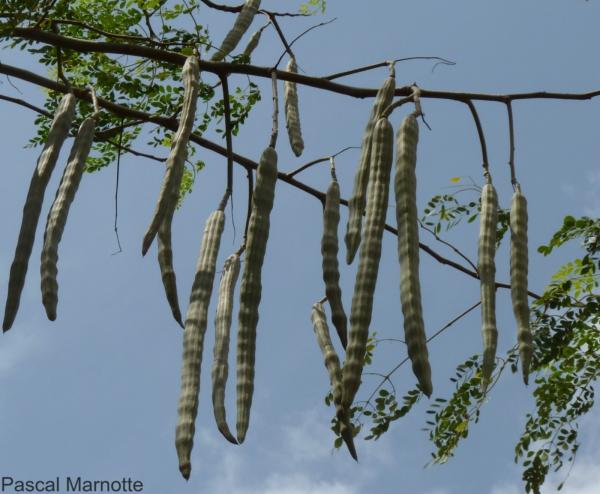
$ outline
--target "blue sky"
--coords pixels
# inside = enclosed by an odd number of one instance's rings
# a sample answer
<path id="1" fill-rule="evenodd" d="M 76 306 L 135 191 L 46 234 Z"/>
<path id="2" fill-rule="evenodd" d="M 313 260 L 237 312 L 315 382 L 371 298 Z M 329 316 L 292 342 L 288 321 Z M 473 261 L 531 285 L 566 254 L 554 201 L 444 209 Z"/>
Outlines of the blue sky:
<path id="1" fill-rule="evenodd" d="M 514 446 L 533 401 L 518 375 L 506 375 L 483 408 L 481 420 L 448 464 L 424 469 L 431 447 L 422 431 L 427 403 L 422 403 L 376 443 L 358 440 L 359 465 L 343 451 L 332 452 L 333 437 L 328 428 L 332 411 L 322 404 L 329 383 L 310 324 L 310 307 L 323 293 L 320 267 L 321 203 L 283 183 L 278 184 L 263 275 L 263 291 L 258 332 L 256 382 L 250 429 L 244 446 L 236 447 L 224 441 L 215 427 L 210 400 L 210 370 L 214 327 L 211 315 L 206 341 L 191 481 L 185 483 L 178 472 L 174 443 L 182 336 L 165 302 L 154 247 L 144 259 L 138 254 L 163 175 L 160 164 L 127 155 L 122 158 L 119 221 L 123 252 L 117 255 L 113 230 L 115 166 L 84 177 L 60 246 L 58 320 L 46 321 L 39 291 L 40 224 L 19 314 L 11 331 L 3 335 L 0 350 L 0 472 L 25 480 L 77 474 L 92 479 L 135 478 L 144 481 L 145 493 L 278 494 L 340 494 L 412 492 L 422 494 L 514 494 L 522 492 L 519 469 L 512 462 Z M 333 24 L 311 32 L 294 46 L 300 69 L 311 75 L 322 75 L 393 58 L 432 54 L 457 61 L 457 66 L 433 68 L 430 62 L 407 62 L 396 67 L 398 85 L 416 82 L 423 88 L 499 93 L 539 90 L 579 92 L 600 88 L 600 66 L 597 60 L 599 4 L 593 2 L 548 0 L 376 2 L 329 0 L 326 18 L 282 19 L 282 28 L 291 38 L 316 22 L 337 18 Z M 597 137 L 600 101 L 572 102 L 541 100 L 514 103 L 518 177 L 530 204 L 530 288 L 539 292 L 559 265 L 578 252 L 570 246 L 549 259 L 534 252 L 558 226 L 565 214 L 600 216 L 600 141 Z M 449 191 L 451 176 L 471 177 L 481 184 L 480 152 L 473 122 L 464 104 L 426 99 L 422 105 L 432 132 L 422 126 L 417 169 L 420 210 L 431 195 Z M 283 124 L 278 142 L 279 168 L 285 171 L 348 146 L 358 145 L 372 103 L 302 87 L 298 89 L 306 152 L 300 159 L 292 155 Z M 22 148 L 33 132 L 34 113 L 0 101 L 4 125 L 0 140 L 5 166 L 0 168 L 0 207 L 3 229 L 0 247 L 0 299 L 4 299 L 25 194 L 39 151 Z M 175 262 L 182 310 L 186 308 L 204 222 L 219 200 L 225 184 L 225 158 L 197 149 L 207 165 L 174 221 Z M 422 255 L 421 272 L 426 327 L 429 335 L 478 299 L 478 283 Z M 481 348 L 479 311 L 475 311 L 430 345 L 435 396 L 447 396 L 451 389 L 448 377 L 456 365 Z M 386 235 L 371 327 L 382 337 L 402 337 L 395 238 Z M 488 142 L 492 174 L 503 206 L 510 200 L 506 111 L 501 104 L 478 103 Z M 583 443 L 565 494 L 593 494 L 600 481 L 595 464 L 600 436 L 600 416 L 593 410 L 580 429 Z M 257 160 L 268 141 L 271 122 L 270 81 L 258 79 L 264 97 L 233 142 L 236 152 Z M 229 207 L 218 265 L 239 247 L 245 218 L 246 184 L 242 168 L 235 173 L 234 215 Z M 514 345 L 515 330 L 508 291 L 498 291 L 499 353 Z M 42 105 L 44 93 L 26 82 L 1 78 L 0 92 Z M 403 346 L 389 342 L 377 348 L 373 370 L 385 373 L 406 355 Z M 358 151 L 348 151 L 336 160 L 342 196 L 349 197 Z M 268 66 L 279 56 L 282 47 L 272 30 L 266 29 L 253 63 Z M 459 227 L 448 236 L 472 258 L 476 256 L 477 224 Z M 230 14 L 202 10 L 199 17 L 219 40 L 233 20 Z M 384 68 L 345 78 L 344 83 L 377 88 L 386 76 Z M 45 69 L 23 55 L 5 50 L 1 61 L 45 75 Z M 329 177 L 326 164 L 299 175 L 304 182 L 325 190 Z M 345 305 L 349 310 L 356 266 L 342 268 L 342 287 Z M 50 205 L 70 145 L 68 141 L 46 194 L 43 220 Z M 415 384 L 408 365 L 393 380 L 400 394 Z M 498 280 L 508 280 L 507 245 L 503 246 L 497 256 Z M 230 423 L 235 415 L 233 358 L 227 400 Z M 295 10 L 300 2 L 263 1 L 264 8 Z M 366 376 L 359 397 L 367 397 L 378 379 Z M 551 477 L 544 491 L 550 493 L 566 472 Z M 396 129 L 405 113 L 405 108 L 390 119 Z M 422 231 L 422 240 L 431 245 L 436 242 Z M 231 79 L 244 87 L 245 76 Z"/>

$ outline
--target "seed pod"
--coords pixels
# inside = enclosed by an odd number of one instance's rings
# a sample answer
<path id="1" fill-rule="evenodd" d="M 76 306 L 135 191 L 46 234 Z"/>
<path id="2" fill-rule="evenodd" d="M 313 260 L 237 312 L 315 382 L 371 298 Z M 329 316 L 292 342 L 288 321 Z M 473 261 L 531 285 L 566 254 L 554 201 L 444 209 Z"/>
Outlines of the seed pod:
<path id="1" fill-rule="evenodd" d="M 176 207 L 167 212 L 161 223 L 157 233 L 157 249 L 158 261 L 165 294 L 175 320 L 182 328 L 184 326 L 179 305 L 175 271 L 174 273 L 171 230 L 173 217 Z M 170 192 L 171 196 L 167 201 L 176 205 L 179 199 L 179 186 L 175 184 L 181 183 L 181 178 L 176 175 L 184 173 L 183 167 L 174 170 L 175 175 L 173 188 Z"/>
<path id="2" fill-rule="evenodd" d="M 237 437 L 239 443 L 243 443 L 248 428 L 254 385 L 256 338 L 256 331 L 259 315 L 258 310 L 261 298 L 261 273 L 269 232 L 270 221 L 269 217 L 273 205 L 275 188 L 277 177 L 277 155 L 274 148 L 267 147 L 261 157 L 256 175 L 256 183 L 252 200 L 252 206 L 246 240 L 245 262 L 240 291 L 240 301 L 237 344 Z"/>
<path id="3" fill-rule="evenodd" d="M 510 262 L 511 282 L 511 294 L 513 310 L 517 324 L 517 335 L 524 383 L 528 385 L 529 368 L 533 350 L 533 339 L 529 322 L 529 310 L 527 289 L 528 285 L 528 260 L 527 229 L 528 219 L 526 198 L 521 192 L 520 186 L 518 184 L 512 198 L 510 217 L 511 239 L 511 258 Z"/>
<path id="4" fill-rule="evenodd" d="M 301 132 L 299 114 L 298 99 L 296 83 L 285 80 L 284 87 L 284 107 L 288 134 L 291 147 L 295 155 L 298 157 L 302 154 L 304 148 L 304 144 Z M 286 70 L 292 73 L 297 73 L 297 67 L 295 58 L 291 57 L 289 61 Z"/>
<path id="5" fill-rule="evenodd" d="M 216 62 L 223 60 L 225 56 L 235 49 L 240 40 L 249 27 L 260 6 L 260 0 L 246 0 L 246 1 L 236 19 L 232 28 L 227 34 L 220 47 L 212 56 L 211 61 Z"/>
<path id="6" fill-rule="evenodd" d="M 92 147 L 95 129 L 95 117 L 88 117 L 82 123 L 75 139 L 54 200 L 48 215 L 47 219 L 41 256 L 41 282 L 42 300 L 48 318 L 52 321 L 56 319 L 56 311 L 58 299 L 57 266 L 58 258 L 58 248 L 66 223 L 70 207 L 74 199 L 80 183 L 85 167 L 86 160 Z"/>
<path id="7" fill-rule="evenodd" d="M 315 303 L 312 308 L 311 319 L 316 337 L 323 356 L 326 369 L 328 370 L 332 392 L 334 404 L 336 408 L 336 415 L 340 424 L 340 434 L 353 458 L 358 461 L 353 439 L 352 429 L 350 425 L 347 412 L 342 406 L 342 373 L 339 358 L 332 344 L 329 331 L 326 320 L 326 316 L 321 303 Z"/>
<path id="8" fill-rule="evenodd" d="M 243 52 L 243 55 L 249 59 L 251 55 L 255 49 L 258 45 L 264 28 L 261 28 L 252 35 L 245 48 Z"/>
<path id="9" fill-rule="evenodd" d="M 321 244 L 323 278 L 325 285 L 325 292 L 331 309 L 333 322 L 340 340 L 345 350 L 347 343 L 347 318 L 344 310 L 339 282 L 340 277 L 338 259 L 338 237 L 337 233 L 340 216 L 339 210 L 340 204 L 340 191 L 338 183 L 334 177 L 326 193 L 325 203 L 323 215 L 323 234 Z"/>
<path id="10" fill-rule="evenodd" d="M 418 222 L 416 198 L 416 176 L 415 172 L 419 129 L 416 116 L 412 114 L 405 118 L 397 134 L 397 152 L 395 181 L 396 213 L 398 232 L 398 253 L 401 270 L 400 294 L 404 323 L 404 331 L 408 354 L 412 364 L 413 371 L 419 382 L 421 388 L 426 395 L 430 396 L 432 392 L 431 374 L 422 312 L 421 295 L 419 275 L 419 245 Z"/>
<path id="11" fill-rule="evenodd" d="M 184 88 L 183 104 L 178 129 L 173 138 L 170 153 L 166 163 L 166 168 L 154 213 L 143 240 L 142 255 L 146 254 L 165 216 L 171 213 L 176 207 L 177 199 L 173 200 L 174 195 L 170 191 L 179 189 L 183 174 L 183 170 L 187 153 L 187 147 L 194 123 L 199 86 L 199 64 L 197 56 L 192 55 L 187 58 L 183 67 L 182 76 Z"/>
<path id="12" fill-rule="evenodd" d="M 498 211 L 497 196 L 492 183 L 488 182 L 482 188 L 481 200 L 480 229 L 478 251 L 478 269 L 480 280 L 483 348 L 482 379 L 482 389 L 486 389 L 489 383 L 494 366 L 498 334 L 496 325 L 495 304 L 495 268 L 496 232 Z"/>
<path id="13" fill-rule="evenodd" d="M 369 178 L 369 168 L 371 161 L 372 134 L 374 126 L 383 110 L 392 103 L 395 87 L 394 71 L 392 69 L 389 76 L 377 93 L 373 107 L 363 135 L 360 158 L 357 170 L 355 176 L 353 192 L 348 204 L 349 216 L 345 238 L 345 243 L 347 248 L 346 261 L 348 265 L 352 263 L 361 241 L 362 216 L 365 211 L 367 189 Z"/>
<path id="14" fill-rule="evenodd" d="M 373 134 L 373 146 L 364 230 L 364 237 L 361 246 L 351 309 L 350 322 L 351 327 L 346 354 L 346 359 L 342 373 L 343 395 L 342 404 L 344 409 L 348 410 L 359 387 L 372 313 L 373 296 L 377 279 L 381 250 L 382 238 L 387 209 L 391 166 L 393 155 L 393 129 L 387 118 L 380 118 L 376 123 Z"/>
<path id="15" fill-rule="evenodd" d="M 233 305 L 233 296 L 240 269 L 240 258 L 238 253 L 232 255 L 225 261 L 220 284 L 217 310 L 215 320 L 215 337 L 212 373 L 212 398 L 214 415 L 219 430 L 227 440 L 236 445 L 237 441 L 230 431 L 226 420 L 225 401 L 225 391 L 228 374 L 228 358 Z"/>
<path id="16" fill-rule="evenodd" d="M 30 184 L 23 211 L 22 221 L 14 257 L 11 267 L 3 325 L 3 330 L 7 331 L 11 328 L 17 313 L 30 257 L 41 210 L 46 187 L 56 163 L 62 145 L 68 134 L 75 112 L 76 97 L 70 92 L 61 99 L 52 122 L 44 148 L 38 159 Z"/>
<path id="17" fill-rule="evenodd" d="M 179 460 L 179 468 L 184 478 L 189 479 L 191 468 L 190 459 L 195 429 L 195 421 L 197 413 L 200 382 L 200 375 L 204 338 L 207 326 L 208 308 L 211 296 L 221 236 L 224 228 L 225 216 L 223 210 L 215 210 L 209 217 L 205 226 L 188 308 L 185 324 L 183 342 L 183 355 L 181 387 L 178 410 L 178 422 L 176 430 L 176 447 Z"/>

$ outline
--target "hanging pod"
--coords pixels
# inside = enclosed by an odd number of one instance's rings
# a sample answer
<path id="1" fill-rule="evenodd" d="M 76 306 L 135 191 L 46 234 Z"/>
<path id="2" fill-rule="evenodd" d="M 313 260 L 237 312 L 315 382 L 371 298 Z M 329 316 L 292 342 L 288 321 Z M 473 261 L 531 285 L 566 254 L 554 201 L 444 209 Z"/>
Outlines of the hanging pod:
<path id="1" fill-rule="evenodd" d="M 76 195 L 85 167 L 85 163 L 92 147 L 95 130 L 96 119 L 92 116 L 85 119 L 79 128 L 78 133 L 75 139 L 54 200 L 47 218 L 40 263 L 42 300 L 48 318 L 52 321 L 56 319 L 56 314 L 58 299 L 57 265 L 58 259 L 58 248 L 66 223 L 70 207 Z"/>
<path id="2" fill-rule="evenodd" d="M 67 136 L 75 114 L 76 97 L 69 93 L 62 97 L 56 111 L 43 149 L 39 157 L 31 180 L 24 207 L 21 225 L 10 273 L 3 325 L 3 330 L 7 331 L 11 328 L 17 313 L 28 267 L 29 260 L 33 246 L 37 226 L 43 202 L 45 191 L 62 146 Z"/>
<path id="3" fill-rule="evenodd" d="M 524 382 L 528 385 L 529 369 L 533 351 L 533 338 L 530 326 L 529 315 L 528 292 L 528 239 L 527 228 L 528 224 L 527 201 L 521 191 L 521 187 L 517 184 L 512 198 L 510 214 L 511 244 L 510 269 L 511 279 L 511 295 L 513 310 L 517 324 L 517 335 L 522 371 Z"/>
<path id="4" fill-rule="evenodd" d="M 496 325 L 495 302 L 495 267 L 496 233 L 498 213 L 498 205 L 496 192 L 488 177 L 488 182 L 483 186 L 481 196 L 480 230 L 478 248 L 478 269 L 480 281 L 482 325 L 483 349 L 482 376 L 482 388 L 485 392 L 490 381 L 495 362 L 498 333 Z"/>
<path id="5" fill-rule="evenodd" d="M 296 82 L 284 81 L 284 111 L 286 120 L 286 124 L 290 145 L 295 155 L 298 157 L 302 154 L 304 148 L 304 144 L 302 136 L 299 115 L 299 110 L 297 88 Z M 297 73 L 297 67 L 295 58 L 291 57 L 289 61 L 286 70 L 292 73 Z"/>
<path id="6" fill-rule="evenodd" d="M 415 174 L 419 130 L 416 115 L 412 114 L 404 119 L 397 134 L 397 150 L 395 184 L 396 208 L 396 215 L 398 231 L 398 253 L 401 270 L 400 289 L 401 304 L 404 320 L 404 331 L 408 355 L 411 361 L 413 370 L 423 392 L 428 396 L 432 394 L 431 371 L 429 362 L 422 310 L 419 270 L 419 245 L 418 222 L 416 198 L 416 172 Z"/>
<path id="7" fill-rule="evenodd" d="M 212 292 L 218 253 L 225 222 L 225 216 L 223 210 L 219 209 L 211 213 L 206 223 L 203 235 L 188 307 L 183 335 L 183 356 L 181 376 L 181 388 L 178 409 L 178 421 L 176 429 L 176 446 L 179 462 L 179 469 L 185 480 L 189 479 L 191 468 L 190 460 L 195 430 L 195 421 L 197 417 L 201 362 L 208 317 L 208 308 Z"/>
<path id="8" fill-rule="evenodd" d="M 232 320 L 233 300 L 235 287 L 240 271 L 240 255 L 236 253 L 226 259 L 223 269 L 219 289 L 218 302 L 215 320 L 215 337 L 212 376 L 212 383 L 213 389 L 212 394 L 213 410 L 218 429 L 229 442 L 237 445 L 237 441 L 229 429 L 226 418 L 225 403 L 225 392 L 228 375 L 228 359 L 230 339 L 230 329 Z"/>
<path id="9" fill-rule="evenodd" d="M 350 330 L 345 362 L 342 372 L 342 384 L 343 388 L 342 405 L 348 411 L 360 384 L 372 313 L 373 299 L 378 273 L 383 232 L 388 204 L 389 186 L 393 152 L 393 129 L 387 118 L 379 118 L 373 131 L 370 173 L 363 238 L 360 251 L 350 315 Z"/>
<path id="10" fill-rule="evenodd" d="M 218 62 L 224 59 L 230 52 L 234 50 L 244 34 L 248 29 L 252 21 L 260 6 L 260 0 L 246 0 L 241 10 L 236 19 L 232 28 L 225 37 L 221 45 L 213 55 L 210 61 Z"/>
<path id="11" fill-rule="evenodd" d="M 182 78 L 184 89 L 183 102 L 179 124 L 177 131 L 173 137 L 171 148 L 166 164 L 166 168 L 153 216 L 144 237 L 142 247 L 142 255 L 146 254 L 156 235 L 165 217 L 172 215 L 177 205 L 177 196 L 172 191 L 179 191 L 187 152 L 187 147 L 194 124 L 199 87 L 199 63 L 197 55 L 188 56 L 182 69 Z"/>
<path id="12" fill-rule="evenodd" d="M 237 354 L 237 439 L 240 444 L 244 441 L 248 428 L 254 387 L 256 334 L 259 315 L 258 310 L 262 293 L 261 274 L 269 233 L 270 221 L 269 217 L 273 206 L 275 188 L 277 177 L 277 155 L 275 149 L 269 146 L 265 150 L 260 159 L 256 174 L 256 182 L 252 199 L 252 204 L 246 240 L 245 259 L 240 291 L 240 303 L 238 321 Z"/>
<path id="13" fill-rule="evenodd" d="M 377 94 L 363 135 L 360 158 L 354 181 L 353 193 L 348 202 L 349 217 L 345 237 L 345 242 L 347 250 L 346 257 L 347 265 L 352 263 L 361 241 L 362 217 L 365 211 L 367 191 L 370 173 L 369 168 L 371 163 L 372 139 L 374 126 L 383 110 L 391 104 L 395 89 L 395 74 L 393 66 L 390 66 L 390 75 L 384 82 Z"/>

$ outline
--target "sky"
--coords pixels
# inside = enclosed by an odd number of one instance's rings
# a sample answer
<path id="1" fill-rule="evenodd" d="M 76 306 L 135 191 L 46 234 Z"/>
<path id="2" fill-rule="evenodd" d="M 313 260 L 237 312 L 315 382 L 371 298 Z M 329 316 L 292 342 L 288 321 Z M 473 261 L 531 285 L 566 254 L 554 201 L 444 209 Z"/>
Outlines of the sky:
<path id="1" fill-rule="evenodd" d="M 58 320 L 49 323 L 41 305 L 38 262 L 43 231 L 40 223 L 17 319 L 0 344 L 0 473 L 28 481 L 69 475 L 101 480 L 129 477 L 142 480 L 146 494 L 341 494 L 414 492 L 420 494 L 517 494 L 523 492 L 519 467 L 513 463 L 513 449 L 534 402 L 519 375 L 507 374 L 490 395 L 479 421 L 448 464 L 426 467 L 432 448 L 424 431 L 426 399 L 377 442 L 357 440 L 358 464 L 343 450 L 334 451 L 329 422 L 333 411 L 323 404 L 329 382 L 310 323 L 310 307 L 323 296 L 320 253 L 321 203 L 284 183 L 278 183 L 263 274 L 263 290 L 258 331 L 256 379 L 250 429 L 242 447 L 228 444 L 215 428 L 210 399 L 210 380 L 216 299 L 212 299 L 202 367 L 200 401 L 190 481 L 186 483 L 178 472 L 174 441 L 180 373 L 182 333 L 173 320 L 164 297 L 154 245 L 145 259 L 140 256 L 141 240 L 152 213 L 163 174 L 160 164 L 125 155 L 120 165 L 119 230 L 123 252 L 115 255 L 114 217 L 115 165 L 84 177 L 60 246 Z M 599 4 L 595 2 L 546 0 L 489 2 L 473 1 L 370 2 L 329 0 L 325 17 L 280 20 L 289 39 L 316 23 L 337 18 L 333 23 L 310 32 L 293 46 L 302 73 L 318 76 L 399 57 L 438 56 L 456 61 L 456 66 L 433 66 L 432 62 L 405 62 L 396 66 L 397 85 L 417 82 L 422 88 L 497 93 L 534 91 L 581 92 L 600 88 L 600 67 L 597 62 Z M 600 216 L 600 141 L 597 137 L 600 101 L 571 102 L 542 100 L 514 103 L 517 175 L 530 206 L 530 288 L 540 293 L 554 271 L 580 251 L 575 244 L 546 259 L 534 251 L 561 225 L 564 214 Z M 432 131 L 421 126 L 417 168 L 419 209 L 434 194 L 451 192 L 451 177 L 482 183 L 480 151 L 473 122 L 464 104 L 425 99 L 422 106 Z M 359 144 L 372 102 L 299 86 L 300 114 L 306 150 L 300 159 L 292 156 L 281 113 L 278 168 L 288 172 L 307 162 Z M 0 299 L 4 299 L 26 191 L 39 150 L 23 148 L 33 132 L 34 113 L 0 100 L 3 129 L 0 140 L 5 166 L 0 168 L 0 205 L 3 233 L 0 237 Z M 174 252 L 180 301 L 185 312 L 204 224 L 225 190 L 225 158 L 198 148 L 206 166 L 173 222 Z M 479 283 L 421 254 L 421 277 L 426 329 L 429 335 L 479 299 Z M 476 310 L 429 346 L 435 396 L 448 396 L 453 387 L 448 379 L 456 365 L 481 350 L 480 315 Z M 403 338 L 396 240 L 386 233 L 371 325 L 381 338 Z M 502 207 L 510 203 L 506 109 L 497 103 L 477 103 L 487 137 L 491 169 Z M 600 481 L 596 460 L 600 451 L 600 415 L 593 409 L 582 423 L 579 456 L 562 493 L 594 494 Z M 233 141 L 235 151 L 257 161 L 269 137 L 271 122 L 270 80 L 255 79 L 264 96 Z M 236 167 L 232 213 L 229 207 L 217 266 L 239 247 L 245 219 L 246 185 L 243 169 Z M 508 291 L 498 290 L 499 355 L 515 344 L 515 329 Z M 0 78 L 0 93 L 43 105 L 43 93 L 27 82 Z M 349 150 L 335 161 L 343 198 L 350 195 L 359 152 Z M 372 371 L 385 372 L 406 356 L 399 343 L 382 343 L 376 350 Z M 273 30 L 267 28 L 252 62 L 270 66 L 283 50 Z M 233 23 L 232 15 L 203 8 L 197 16 L 219 40 Z M 446 237 L 476 258 L 477 223 L 458 227 Z M 377 89 L 387 75 L 385 67 L 345 78 L 339 82 Z M 1 61 L 45 75 L 45 68 L 20 53 L 3 50 Z M 303 172 L 298 178 L 324 191 L 329 181 L 327 164 Z M 235 416 L 234 340 L 231 345 L 227 408 L 231 425 Z M 45 218 L 70 146 L 67 142 L 48 188 L 41 219 Z M 349 310 L 356 264 L 342 267 L 341 281 L 345 307 Z M 416 382 L 407 365 L 393 379 L 400 396 Z M 497 279 L 508 281 L 508 248 L 504 244 L 497 256 Z M 263 1 L 264 8 L 294 11 L 301 2 Z M 379 381 L 366 375 L 358 399 L 366 397 Z M 567 472 L 550 475 L 543 493 L 551 493 Z M 451 258 L 452 253 L 421 231 L 422 240 Z M 395 130 L 407 111 L 405 106 L 390 117 Z M 247 85 L 246 77 L 232 76 L 232 84 Z M 348 216 L 342 211 L 340 239 Z M 265 22 L 257 18 L 251 31 Z M 393 223 L 393 202 L 387 219 Z"/>

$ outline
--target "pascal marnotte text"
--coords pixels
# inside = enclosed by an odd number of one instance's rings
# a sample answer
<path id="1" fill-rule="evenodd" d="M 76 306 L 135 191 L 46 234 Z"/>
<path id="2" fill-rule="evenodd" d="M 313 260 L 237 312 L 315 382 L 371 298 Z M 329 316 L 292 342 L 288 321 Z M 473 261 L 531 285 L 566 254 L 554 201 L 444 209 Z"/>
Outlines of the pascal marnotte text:
<path id="1" fill-rule="evenodd" d="M 79 477 L 57 477 L 53 479 L 41 480 L 26 480 L 18 479 L 8 476 L 1 476 L 1 492 L 4 493 L 30 492 L 34 493 L 43 492 L 50 492 L 59 493 L 63 492 L 86 493 L 124 493 L 143 492 L 143 482 L 129 478 L 124 478 L 116 480 L 90 480 Z"/>

